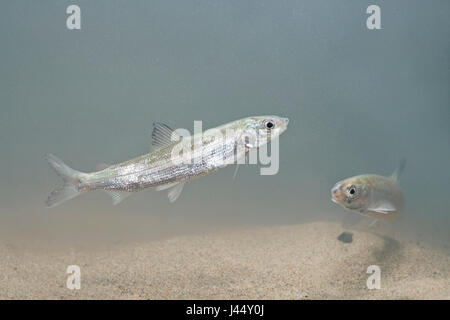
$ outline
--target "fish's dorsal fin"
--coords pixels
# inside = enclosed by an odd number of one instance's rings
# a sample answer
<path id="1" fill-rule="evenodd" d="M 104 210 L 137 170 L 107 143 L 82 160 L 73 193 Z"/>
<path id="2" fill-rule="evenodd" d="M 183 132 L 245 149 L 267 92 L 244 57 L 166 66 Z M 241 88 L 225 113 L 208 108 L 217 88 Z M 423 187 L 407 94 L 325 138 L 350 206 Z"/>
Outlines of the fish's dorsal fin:
<path id="1" fill-rule="evenodd" d="M 107 191 L 107 193 L 111 196 L 113 201 L 113 205 L 116 205 L 123 201 L 126 198 L 131 195 L 131 192 L 121 192 Z"/>
<path id="2" fill-rule="evenodd" d="M 385 214 L 389 214 L 390 212 L 397 211 L 397 210 L 394 205 L 390 202 L 386 200 L 382 201 L 377 202 L 375 205 L 367 207 L 367 209 L 368 211 L 372 211 Z"/>
<path id="3" fill-rule="evenodd" d="M 175 142 L 180 140 L 181 138 L 175 131 L 165 124 L 157 122 L 156 122 L 154 123 L 153 124 L 153 129 L 151 137 L 152 139 L 152 147 L 154 151 L 156 151 L 165 147 Z"/>
<path id="4" fill-rule="evenodd" d="M 398 180 L 404 169 L 406 165 L 406 159 L 404 158 L 402 158 L 397 168 L 392 174 L 390 177 L 392 179 L 396 181 L 398 181 Z"/>

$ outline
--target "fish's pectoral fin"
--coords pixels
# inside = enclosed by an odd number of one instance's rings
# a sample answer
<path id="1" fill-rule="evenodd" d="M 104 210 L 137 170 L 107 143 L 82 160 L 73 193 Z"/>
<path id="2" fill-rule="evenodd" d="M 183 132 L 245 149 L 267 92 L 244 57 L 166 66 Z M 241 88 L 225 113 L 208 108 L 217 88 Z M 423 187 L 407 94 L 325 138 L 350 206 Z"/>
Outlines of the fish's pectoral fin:
<path id="1" fill-rule="evenodd" d="M 394 211 L 397 211 L 396 207 L 390 202 L 388 201 L 382 201 L 373 206 L 369 206 L 367 209 L 368 211 L 372 211 L 385 214 L 388 214 Z"/>
<path id="2" fill-rule="evenodd" d="M 372 222 L 371 220 L 371 223 L 367 226 L 370 228 L 371 228 L 375 227 L 376 223 L 377 225 L 379 220 L 375 219 L 374 218 Z"/>
<path id="3" fill-rule="evenodd" d="M 161 149 L 177 141 L 180 141 L 181 138 L 175 131 L 165 124 L 157 122 L 153 123 L 153 129 L 151 137 L 152 139 L 151 144 L 152 142 L 152 147 L 154 151 Z"/>
<path id="4" fill-rule="evenodd" d="M 105 191 L 112 197 L 113 203 L 113 205 L 116 205 L 123 201 L 126 198 L 131 195 L 131 192 L 123 192 L 109 191 Z"/>
<path id="5" fill-rule="evenodd" d="M 172 187 L 171 188 L 168 193 L 168 198 L 171 203 L 175 202 L 177 200 L 181 193 L 183 189 L 185 183 L 183 182 L 184 183 L 179 183 Z"/>

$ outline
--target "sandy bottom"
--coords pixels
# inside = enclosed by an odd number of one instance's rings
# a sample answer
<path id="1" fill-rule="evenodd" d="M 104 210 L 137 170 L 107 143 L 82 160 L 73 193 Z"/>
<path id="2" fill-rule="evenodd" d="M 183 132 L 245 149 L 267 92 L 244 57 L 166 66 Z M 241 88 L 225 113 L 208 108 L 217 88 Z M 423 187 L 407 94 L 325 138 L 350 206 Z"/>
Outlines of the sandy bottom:
<path id="1" fill-rule="evenodd" d="M 449 253 L 407 240 L 398 240 L 360 231 L 353 231 L 353 243 L 344 243 L 337 240 L 338 235 L 345 231 L 339 223 L 315 222 L 306 224 L 290 226 L 260 227 L 217 232 L 212 234 L 180 236 L 169 239 L 130 244 L 120 244 L 99 250 L 73 249 L 69 252 L 37 252 L 0 244 L 0 299 L 237 299 L 450 299 L 450 258 Z M 81 269 L 81 290 L 66 289 L 66 269 L 68 265 L 78 265 Z M 378 265 L 381 270 L 381 290 L 367 290 L 367 267 L 371 265 Z"/>

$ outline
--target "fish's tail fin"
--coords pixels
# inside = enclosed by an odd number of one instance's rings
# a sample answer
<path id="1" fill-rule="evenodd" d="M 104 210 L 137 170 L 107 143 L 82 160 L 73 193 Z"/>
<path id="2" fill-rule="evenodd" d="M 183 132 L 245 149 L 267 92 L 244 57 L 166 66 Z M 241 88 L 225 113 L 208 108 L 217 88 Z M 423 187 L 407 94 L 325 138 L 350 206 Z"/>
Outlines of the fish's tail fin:
<path id="1" fill-rule="evenodd" d="M 400 161 L 398 166 L 396 170 L 392 173 L 391 178 L 396 181 L 398 181 L 399 178 L 404 170 L 404 169 L 406 165 L 406 158 L 402 158 Z"/>
<path id="2" fill-rule="evenodd" d="M 81 194 L 78 187 L 80 181 L 80 177 L 83 173 L 75 170 L 66 165 L 62 160 L 51 154 L 47 154 L 45 157 L 49 164 L 62 179 L 63 181 L 63 185 L 54 189 L 48 197 L 45 205 L 49 208 L 54 207 Z"/>

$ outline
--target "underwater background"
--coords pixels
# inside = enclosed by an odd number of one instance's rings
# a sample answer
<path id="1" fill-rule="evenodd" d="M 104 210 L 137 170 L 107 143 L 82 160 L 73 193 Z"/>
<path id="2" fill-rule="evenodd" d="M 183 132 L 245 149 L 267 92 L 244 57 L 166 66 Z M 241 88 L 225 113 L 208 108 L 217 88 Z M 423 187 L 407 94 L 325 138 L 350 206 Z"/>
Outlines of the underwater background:
<path id="1" fill-rule="evenodd" d="M 397 227 L 418 237 L 431 238 L 448 246 L 450 242 L 450 36 L 450 1 L 268 1 L 229 1 L 203 0 L 181 1 L 7 1 L 0 6 L 0 240 L 45 248 L 59 243 L 91 245 L 164 237 L 226 226 L 300 224 L 309 221 L 339 221 L 351 214 L 330 201 L 330 189 L 337 180 L 363 173 L 390 175 L 404 156 L 408 162 L 399 182 L 405 193 L 406 209 Z M 170 205 L 164 192 L 142 191 L 113 207 L 109 196 L 101 192 L 88 193 L 52 209 L 45 208 L 45 198 L 60 181 L 44 159 L 45 153 L 53 153 L 75 169 L 92 172 L 98 163 L 116 163 L 149 152 L 152 123 L 158 120 L 174 128 L 193 130 L 193 120 L 202 120 L 204 129 L 249 116 L 268 114 L 289 117 L 289 129 L 280 137 L 280 170 L 275 176 L 261 176 L 256 165 L 241 166 L 236 180 L 232 179 L 234 167 L 225 168 L 214 174 L 188 183 L 178 201 Z M 81 30 L 67 30 L 65 9 L 72 3 L 81 7 Z M 381 6 L 381 30 L 368 30 L 366 9 L 371 3 Z"/>

